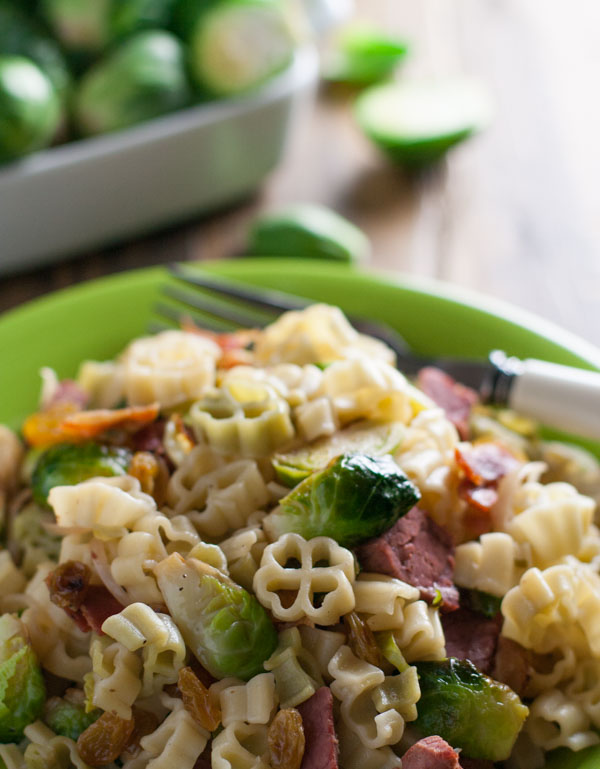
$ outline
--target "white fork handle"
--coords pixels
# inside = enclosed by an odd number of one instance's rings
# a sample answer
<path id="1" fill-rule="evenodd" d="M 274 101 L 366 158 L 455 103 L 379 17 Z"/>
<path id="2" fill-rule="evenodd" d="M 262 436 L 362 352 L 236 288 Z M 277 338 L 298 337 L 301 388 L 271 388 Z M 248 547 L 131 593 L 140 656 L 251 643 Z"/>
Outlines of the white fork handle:
<path id="1" fill-rule="evenodd" d="M 530 416 L 547 425 L 584 437 L 600 440 L 600 373 L 587 371 L 533 359 L 522 360 L 511 385 L 508 400 L 509 406 L 519 412 Z"/>

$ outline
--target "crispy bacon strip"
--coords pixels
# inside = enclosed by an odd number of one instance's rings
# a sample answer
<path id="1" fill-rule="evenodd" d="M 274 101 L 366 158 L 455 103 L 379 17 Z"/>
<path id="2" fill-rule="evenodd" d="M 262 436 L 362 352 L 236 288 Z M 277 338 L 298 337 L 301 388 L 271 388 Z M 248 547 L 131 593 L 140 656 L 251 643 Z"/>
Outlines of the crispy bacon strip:
<path id="1" fill-rule="evenodd" d="M 232 332 L 217 333 L 197 327 L 190 318 L 184 318 L 181 324 L 183 330 L 190 333 L 194 333 L 212 340 L 221 348 L 222 354 L 217 366 L 222 369 L 227 369 L 239 365 L 253 365 L 253 357 L 249 348 L 256 340 L 259 333 L 259 329 L 242 329 Z"/>
<path id="2" fill-rule="evenodd" d="M 82 411 L 66 417 L 61 424 L 61 428 L 66 439 L 87 440 L 95 437 L 111 429 L 117 428 L 134 430 L 151 423 L 159 416 L 159 404 L 155 403 L 146 406 L 132 407 L 111 410 L 105 409 Z"/>
<path id="3" fill-rule="evenodd" d="M 519 462 L 513 454 L 503 446 L 495 442 L 488 441 L 475 444 L 459 446 L 455 450 L 456 460 L 468 479 L 476 486 L 482 486 L 496 483 L 505 475 L 518 466 Z"/>

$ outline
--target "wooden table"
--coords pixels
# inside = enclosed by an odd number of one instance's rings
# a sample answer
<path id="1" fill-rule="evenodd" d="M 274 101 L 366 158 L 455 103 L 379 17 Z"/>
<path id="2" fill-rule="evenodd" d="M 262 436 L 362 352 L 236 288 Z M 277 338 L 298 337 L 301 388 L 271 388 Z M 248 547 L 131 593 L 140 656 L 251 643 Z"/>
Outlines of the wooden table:
<path id="1" fill-rule="evenodd" d="M 0 311 L 54 289 L 112 272 L 175 260 L 222 258 L 241 249 L 249 220 L 259 210 L 289 201 L 323 202 L 348 216 L 368 233 L 374 245 L 373 267 L 440 278 L 505 299 L 548 318 L 600 345 L 600 144 L 600 109 L 597 96 L 600 55 L 596 39 L 600 23 L 600 5 L 582 0 L 394 0 L 362 0 L 359 14 L 396 30 L 411 40 L 413 53 L 405 68 L 406 74 L 433 76 L 464 73 L 479 76 L 488 86 L 496 104 L 495 122 L 486 133 L 453 152 L 443 165 L 418 179 L 409 179 L 382 159 L 355 127 L 348 101 L 321 93 L 311 112 L 297 125 L 284 163 L 251 201 L 207 219 L 188 223 L 133 243 L 0 281 Z"/>

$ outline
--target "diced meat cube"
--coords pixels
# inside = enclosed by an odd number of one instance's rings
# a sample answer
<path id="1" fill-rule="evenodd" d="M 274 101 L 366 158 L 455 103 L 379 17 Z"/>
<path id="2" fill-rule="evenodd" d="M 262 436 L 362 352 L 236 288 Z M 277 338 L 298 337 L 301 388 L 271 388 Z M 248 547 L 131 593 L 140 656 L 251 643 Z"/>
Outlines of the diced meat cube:
<path id="1" fill-rule="evenodd" d="M 490 674 L 492 669 L 500 631 L 502 623 L 502 618 L 500 614 L 490 618 L 466 608 L 462 607 L 456 611 L 442 616 L 442 624 L 446 641 L 446 653 L 448 657 L 470 660 L 477 668 L 486 674 Z"/>
<path id="2" fill-rule="evenodd" d="M 418 373 L 418 386 L 439 406 L 445 411 L 447 417 L 456 427 L 462 440 L 467 439 L 469 432 L 469 421 L 471 409 L 480 400 L 476 391 L 457 382 L 443 371 L 434 367 L 425 367 Z"/>
<path id="3" fill-rule="evenodd" d="M 420 740 L 416 743 L 406 752 L 402 758 L 402 769 L 461 769 L 457 752 L 443 739 L 438 736 L 430 736 Z"/>
<path id="4" fill-rule="evenodd" d="M 335 730 L 333 711 L 333 697 L 329 688 L 325 686 L 318 689 L 309 699 L 296 707 L 302 718 L 305 737 L 305 751 L 300 769 L 338 769 L 338 741 Z"/>
<path id="5" fill-rule="evenodd" d="M 418 588 L 421 592 L 421 597 L 430 603 L 442 599 L 441 611 L 452 611 L 458 608 L 459 593 L 453 582 L 454 556 L 454 546 L 450 535 L 418 507 L 414 507 L 391 528 L 381 536 L 365 542 L 356 549 L 356 555 L 363 569 L 367 571 L 388 575 L 397 578 Z"/>
<path id="6" fill-rule="evenodd" d="M 530 676 L 530 669 L 527 650 L 512 639 L 500 635 L 498 642 L 491 675 L 494 679 L 506 684 L 521 697 L 523 695 Z"/>

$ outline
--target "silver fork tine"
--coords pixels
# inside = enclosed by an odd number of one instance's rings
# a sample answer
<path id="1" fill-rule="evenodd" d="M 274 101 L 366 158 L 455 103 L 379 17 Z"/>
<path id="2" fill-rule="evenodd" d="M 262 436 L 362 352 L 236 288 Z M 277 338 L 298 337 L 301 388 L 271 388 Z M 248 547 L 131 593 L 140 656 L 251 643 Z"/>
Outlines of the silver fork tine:
<path id="1" fill-rule="evenodd" d="M 290 310 L 300 310 L 305 308 L 313 302 L 297 297 L 291 297 L 287 294 L 269 289 L 246 288 L 238 284 L 232 283 L 225 284 L 217 279 L 187 269 L 179 264 L 171 264 L 169 268 L 170 273 L 175 277 L 188 283 L 228 297 L 232 297 L 249 302 L 255 307 L 260 307 L 265 310 L 283 312 Z"/>
<path id="2" fill-rule="evenodd" d="M 246 327 L 260 325 L 264 325 L 264 320 L 260 319 L 250 311 L 246 312 L 240 308 L 234 307 L 230 304 L 226 304 L 222 302 L 216 301 L 205 294 L 199 292 L 185 291 L 179 288 L 168 285 L 163 288 L 163 293 L 170 298 L 188 307 L 214 316 L 219 319 L 241 327 Z"/>
<path id="3" fill-rule="evenodd" d="M 181 321 L 185 314 L 189 315 L 193 321 L 197 321 L 204 328 L 218 333 L 229 329 L 230 325 L 227 321 L 221 322 L 202 316 L 197 313 L 184 313 L 181 308 L 168 305 L 159 301 L 154 308 L 154 313 L 170 321 L 172 325 L 168 325 L 161 322 L 164 331 L 167 328 L 180 327 Z"/>

